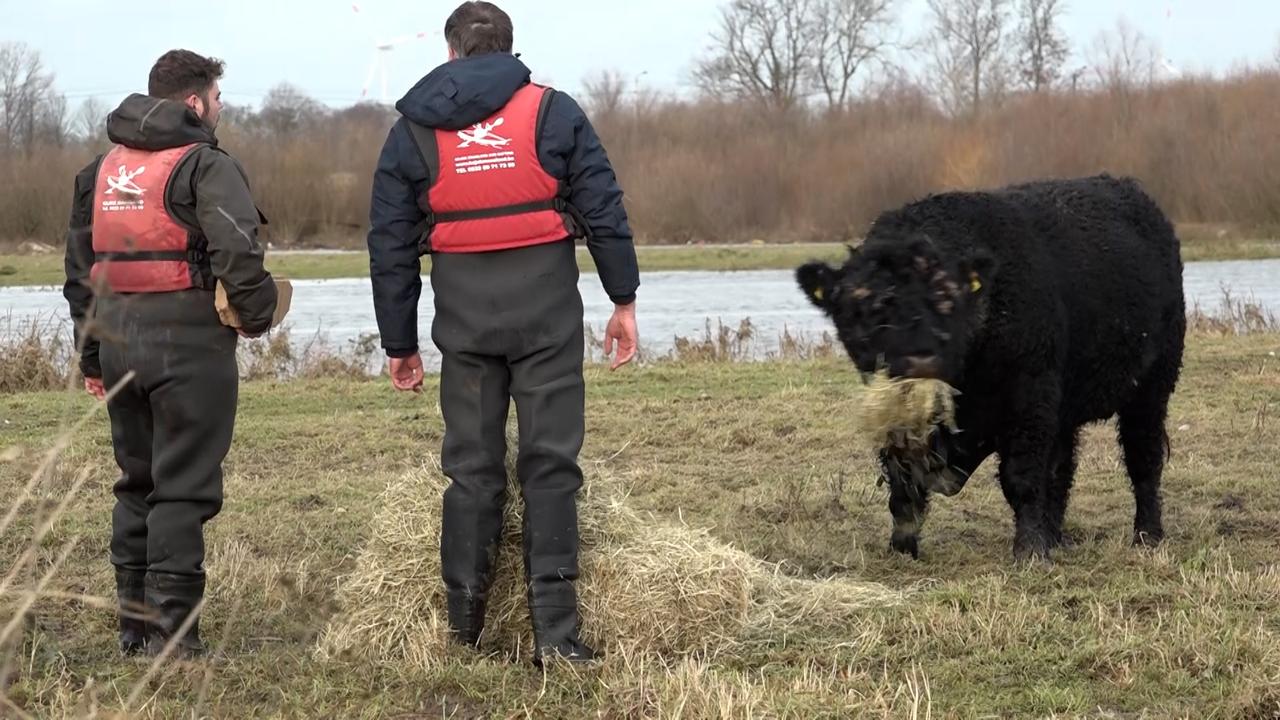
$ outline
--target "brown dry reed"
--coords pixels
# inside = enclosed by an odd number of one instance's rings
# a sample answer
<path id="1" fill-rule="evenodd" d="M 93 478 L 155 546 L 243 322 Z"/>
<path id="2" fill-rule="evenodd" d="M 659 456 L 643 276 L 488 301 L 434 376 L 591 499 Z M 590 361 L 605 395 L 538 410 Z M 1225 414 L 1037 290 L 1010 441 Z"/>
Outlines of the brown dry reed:
<path id="1" fill-rule="evenodd" d="M 593 116 L 626 193 L 630 221 L 641 242 L 842 240 L 857 237 L 879 212 L 930 192 L 947 189 L 987 187 L 1038 177 L 1071 176 L 1104 171 L 1137 176 L 1179 224 L 1227 224 L 1262 233 L 1280 229 L 1280 138 L 1273 119 L 1280 116 L 1280 72 L 1250 68 L 1222 78 L 1190 77 L 1152 87 L 1072 92 L 1063 90 L 1016 96 L 975 119 L 947 117 L 918 86 L 887 84 L 840 112 L 772 114 L 753 104 L 643 99 Z M 395 114 L 365 105 L 344 109 L 282 131 L 241 121 L 228 112 L 219 130 L 221 145 L 241 159 L 252 181 L 256 199 L 270 220 L 264 237 L 275 244 L 363 246 L 374 163 Z M 101 137 L 92 143 L 70 143 L 0 156 L 0 243 L 33 240 L 59 245 L 66 230 L 72 176 L 105 146 Z"/>

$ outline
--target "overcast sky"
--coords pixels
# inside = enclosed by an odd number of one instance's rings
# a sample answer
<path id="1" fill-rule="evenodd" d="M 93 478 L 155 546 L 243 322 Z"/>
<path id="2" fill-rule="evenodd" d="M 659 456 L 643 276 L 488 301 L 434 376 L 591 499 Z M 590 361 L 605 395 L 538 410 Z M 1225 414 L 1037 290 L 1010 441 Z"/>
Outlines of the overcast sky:
<path id="1" fill-rule="evenodd" d="M 143 91 L 151 62 L 168 48 L 184 47 L 227 60 L 223 87 L 225 100 L 242 105 L 256 105 L 270 87 L 285 80 L 329 105 L 346 105 L 358 100 L 374 54 L 374 40 L 425 31 L 427 37 L 398 46 L 390 55 L 389 94 L 393 100 L 444 57 L 443 21 L 457 3 L 416 0 L 362 0 L 358 15 L 347 0 L 231 0 L 123 3 L 113 0 L 0 0 L 0 42 L 20 41 L 37 48 L 74 106 L 91 95 L 112 106 L 131 91 Z M 688 91 L 688 72 L 716 23 L 721 0 L 507 0 L 498 3 L 514 17 L 516 48 L 540 80 L 576 92 L 585 76 L 608 67 L 641 79 L 644 83 L 677 92 Z M 1101 29 L 1113 28 L 1120 15 L 1158 44 L 1166 57 L 1180 69 L 1222 72 L 1241 63 L 1269 62 L 1280 39 L 1280 0 L 1070 0 L 1064 25 L 1075 47 L 1087 46 Z M 902 32 L 912 36 L 924 30 L 925 0 L 900 0 Z M 376 79 L 371 92 L 375 99 L 381 92 Z"/>

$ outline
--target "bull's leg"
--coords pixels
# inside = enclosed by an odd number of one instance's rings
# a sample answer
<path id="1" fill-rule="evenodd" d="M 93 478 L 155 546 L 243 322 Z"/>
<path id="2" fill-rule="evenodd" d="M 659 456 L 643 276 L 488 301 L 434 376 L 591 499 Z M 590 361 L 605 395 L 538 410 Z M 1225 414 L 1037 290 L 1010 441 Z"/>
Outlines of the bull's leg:
<path id="1" fill-rule="evenodd" d="M 1172 384 L 1157 381 L 1145 381 L 1137 390 L 1133 398 L 1119 413 L 1119 436 L 1128 473 L 1132 483 L 1136 504 L 1133 541 L 1135 545 L 1155 546 L 1163 539 L 1163 533 L 1160 490 L 1163 467 L 1168 451 L 1168 438 L 1165 428 L 1168 402 Z"/>
<path id="2" fill-rule="evenodd" d="M 1016 396 L 1015 415 L 1011 419 L 1012 430 L 1002 442 L 999 476 L 1003 494 L 1015 513 L 1014 556 L 1019 560 L 1035 558 L 1047 560 L 1052 542 L 1046 518 L 1050 465 L 1055 443 L 1059 435 L 1057 415 L 1060 392 L 1057 383 L 1049 376 L 1034 381 L 1021 383 Z"/>
<path id="3" fill-rule="evenodd" d="M 1051 546 L 1056 547 L 1068 544 L 1063 534 L 1063 524 L 1069 496 L 1077 466 L 1078 429 L 1072 429 L 1062 433 L 1055 448 L 1054 467 L 1052 471 L 1049 490 L 1046 500 L 1046 522 Z"/>
<path id="4" fill-rule="evenodd" d="M 898 464 L 889 454 L 882 451 L 880 459 L 883 474 L 890 487 L 889 507 L 894 522 L 890 545 L 893 550 L 919 558 L 919 536 L 926 515 L 930 491 L 937 491 L 949 496 L 959 492 L 979 465 L 994 452 L 995 444 L 988 440 L 981 440 L 972 435 L 961 434 L 957 436 L 941 436 L 942 466 L 922 482 L 910 474 L 921 469 Z"/>
<path id="5" fill-rule="evenodd" d="M 880 457 L 881 468 L 890 491 L 889 498 L 889 509 L 893 519 L 893 527 L 890 544 L 891 548 L 897 552 L 910 555 L 915 559 L 919 559 L 918 539 L 927 510 L 928 496 L 927 490 L 915 484 L 909 469 L 899 464 L 882 450 Z"/>

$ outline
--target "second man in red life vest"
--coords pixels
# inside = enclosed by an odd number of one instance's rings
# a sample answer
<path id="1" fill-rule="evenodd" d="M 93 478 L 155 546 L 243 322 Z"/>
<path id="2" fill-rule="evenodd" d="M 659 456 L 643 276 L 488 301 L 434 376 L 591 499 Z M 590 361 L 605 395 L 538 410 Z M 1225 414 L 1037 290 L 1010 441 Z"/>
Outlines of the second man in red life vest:
<path id="1" fill-rule="evenodd" d="M 530 71 L 514 54 L 511 18 L 490 2 L 465 2 L 453 12 L 444 26 L 451 59 L 418 82 L 396 105 L 402 116 L 387 137 L 374 179 L 369 247 L 376 314 L 394 385 L 401 390 L 419 390 L 422 380 L 417 321 L 421 253 L 432 253 L 431 280 L 435 309 L 431 337 L 442 355 L 440 398 L 445 427 L 441 464 L 451 483 L 444 495 L 441 552 L 450 627 L 458 641 L 474 646 L 480 639 L 506 499 L 505 425 L 513 398 L 520 432 L 517 474 L 524 505 L 523 549 L 529 605 L 535 638 L 535 663 L 550 654 L 582 662 L 598 655 L 581 640 L 575 583 L 579 572 L 576 494 L 583 482 L 578 457 L 584 438 L 583 310 L 574 240 L 584 237 L 605 290 L 616 306 L 606 329 L 606 352 L 614 352 L 613 368 L 629 362 L 636 352 L 635 295 L 639 282 L 632 237 L 615 175 L 595 131 L 572 97 L 530 82 Z"/>
<path id="2" fill-rule="evenodd" d="M 265 268 L 257 235 L 260 219 L 240 164 L 218 148 L 214 132 L 221 107 L 218 84 L 223 63 L 182 49 L 164 54 L 151 70 L 148 95 L 132 94 L 107 118 L 107 133 L 114 146 L 77 175 L 66 252 L 67 279 L 64 290 L 75 326 L 86 390 L 100 398 L 131 371 L 136 375 L 108 402 L 113 450 L 122 474 L 116 484 L 110 551 L 122 611 L 119 636 L 123 653 L 157 652 L 172 639 L 203 598 L 205 585 L 203 525 L 220 512 L 223 499 L 221 464 L 230 447 L 237 405 L 237 331 L 221 324 L 215 306 L 215 283 L 220 280 L 247 336 L 269 328 L 277 302 L 277 290 Z M 203 652 L 196 619 L 176 641 L 178 654 L 188 656 Z M 152 623 L 136 618 L 144 607 Z"/>

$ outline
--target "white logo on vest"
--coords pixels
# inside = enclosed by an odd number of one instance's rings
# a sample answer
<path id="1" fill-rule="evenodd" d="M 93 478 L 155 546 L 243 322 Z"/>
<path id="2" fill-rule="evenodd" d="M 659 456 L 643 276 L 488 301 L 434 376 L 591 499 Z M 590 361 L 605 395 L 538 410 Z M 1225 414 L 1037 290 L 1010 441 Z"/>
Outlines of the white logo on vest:
<path id="1" fill-rule="evenodd" d="M 504 119 L 500 117 L 489 123 L 478 123 L 469 130 L 461 130 L 456 133 L 462 141 L 458 146 L 459 149 L 469 148 L 474 145 L 497 151 L 457 156 L 454 161 L 454 169 L 457 174 L 470 174 L 497 170 L 512 169 L 516 167 L 516 153 L 511 150 L 503 150 L 512 140 L 496 134 L 492 131 L 504 123 Z"/>
<path id="2" fill-rule="evenodd" d="M 461 130 L 456 133 L 464 141 L 457 147 L 466 148 L 476 144 L 491 148 L 504 147 L 512 141 L 508 138 L 504 138 L 492 132 L 494 128 L 501 126 L 504 122 L 504 118 L 500 117 L 493 122 L 484 124 L 477 123 L 470 131 Z"/>
<path id="3" fill-rule="evenodd" d="M 145 172 L 146 167 L 142 166 L 131 172 L 123 165 L 119 165 L 117 177 L 107 176 L 106 181 L 109 187 L 103 195 L 114 195 L 118 192 L 123 199 L 117 200 L 104 200 L 102 207 L 103 211 L 114 211 L 143 209 L 144 205 L 142 196 L 147 191 L 139 186 L 132 180 Z"/>

